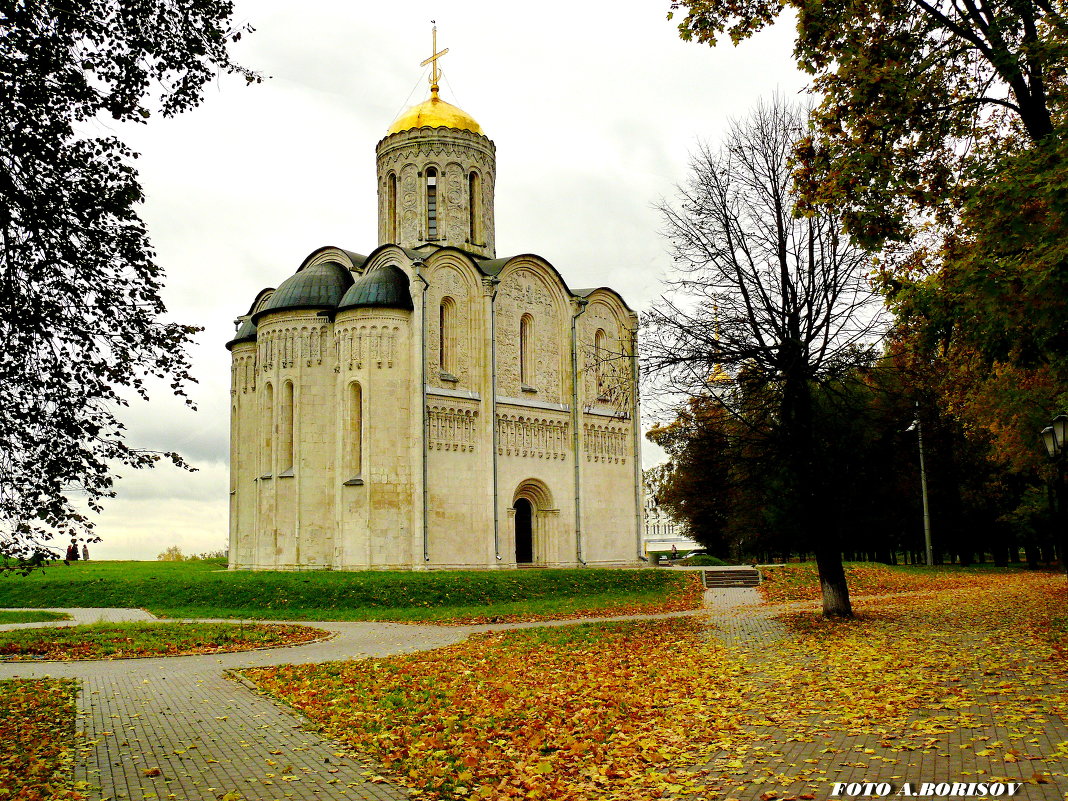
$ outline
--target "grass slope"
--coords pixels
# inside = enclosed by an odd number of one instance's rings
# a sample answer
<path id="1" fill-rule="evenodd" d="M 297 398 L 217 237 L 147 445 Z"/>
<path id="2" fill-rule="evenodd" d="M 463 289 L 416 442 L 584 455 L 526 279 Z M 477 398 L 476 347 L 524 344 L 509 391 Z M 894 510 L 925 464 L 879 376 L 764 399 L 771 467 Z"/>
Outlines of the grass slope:
<path id="1" fill-rule="evenodd" d="M 577 615 L 593 610 L 610 614 L 666 608 L 692 608 L 696 600 L 691 575 L 655 570 L 549 570 L 400 572 L 390 571 L 339 572 L 259 572 L 227 571 L 222 561 L 211 560 L 199 562 L 95 562 L 54 565 L 26 576 L 0 577 L 0 607 L 137 607 L 170 617 L 235 617 L 296 620 L 432 620 L 527 616 Z"/>

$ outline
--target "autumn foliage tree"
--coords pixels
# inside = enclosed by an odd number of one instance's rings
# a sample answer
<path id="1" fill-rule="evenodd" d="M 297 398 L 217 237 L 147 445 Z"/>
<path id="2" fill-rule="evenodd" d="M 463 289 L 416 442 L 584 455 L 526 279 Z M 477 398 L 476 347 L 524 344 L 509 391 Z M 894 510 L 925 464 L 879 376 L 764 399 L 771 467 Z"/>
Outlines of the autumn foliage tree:
<path id="1" fill-rule="evenodd" d="M 796 144 L 794 170 L 804 209 L 826 201 L 841 205 L 846 229 L 861 243 L 884 251 L 879 280 L 896 319 L 895 347 L 918 367 L 940 374 L 932 412 L 954 416 L 975 450 L 989 443 L 995 459 L 1010 467 L 1017 479 L 1034 482 L 1048 472 L 1035 434 L 1055 412 L 1068 406 L 1068 154 L 1068 14 L 1062 4 L 1036 0 L 827 0 L 816 4 L 794 0 L 678 0 L 670 5 L 683 37 L 715 45 L 724 35 L 736 43 L 775 21 L 787 8 L 797 23 L 795 54 L 799 66 L 812 75 L 811 89 L 818 98 L 813 129 Z"/>
<path id="2" fill-rule="evenodd" d="M 156 110 L 168 117 L 199 104 L 203 85 L 221 71 L 258 78 L 232 62 L 226 47 L 243 32 L 231 24 L 233 5 L 227 0 L 101 0 L 97 1 L 9 0 L 0 5 L 0 271 L 0 552 L 25 564 L 51 554 L 47 540 L 89 534 L 93 523 L 71 505 L 70 492 L 82 494 L 93 511 L 112 493 L 114 467 L 148 467 L 161 456 L 127 444 L 116 412 L 133 393 L 145 398 L 150 380 L 164 380 L 179 397 L 191 380 L 185 349 L 195 328 L 166 321 L 160 293 L 164 276 L 136 208 L 144 197 L 132 160 L 137 156 L 116 137 L 87 135 L 95 120 L 144 123 Z"/>
<path id="3" fill-rule="evenodd" d="M 866 278 L 870 258 L 842 233 L 840 220 L 830 207 L 805 217 L 796 216 L 789 161 L 795 143 L 805 126 L 803 114 L 779 100 L 760 105 L 751 117 L 733 124 L 720 151 L 702 148 L 692 160 L 692 172 L 675 205 L 661 205 L 679 275 L 664 298 L 645 318 L 645 364 L 663 392 L 699 396 L 711 394 L 744 426 L 776 452 L 783 476 L 782 493 L 790 499 L 798 535 L 811 544 L 817 556 L 826 614 L 851 614 L 838 541 L 823 525 L 822 504 L 814 480 L 814 388 L 848 374 L 857 364 L 871 359 L 870 349 L 877 334 L 877 301 Z M 736 392 L 717 386 L 723 372 L 740 385 Z"/>
<path id="4" fill-rule="evenodd" d="M 731 543 L 727 529 L 731 517 L 733 481 L 733 451 L 728 418 L 722 406 L 709 396 L 690 398 L 678 411 L 676 418 L 667 424 L 654 426 L 647 434 L 648 439 L 663 448 L 671 460 L 658 470 L 656 492 L 658 505 L 685 524 L 689 537 L 705 547 L 711 555 L 724 559 L 731 558 Z"/>

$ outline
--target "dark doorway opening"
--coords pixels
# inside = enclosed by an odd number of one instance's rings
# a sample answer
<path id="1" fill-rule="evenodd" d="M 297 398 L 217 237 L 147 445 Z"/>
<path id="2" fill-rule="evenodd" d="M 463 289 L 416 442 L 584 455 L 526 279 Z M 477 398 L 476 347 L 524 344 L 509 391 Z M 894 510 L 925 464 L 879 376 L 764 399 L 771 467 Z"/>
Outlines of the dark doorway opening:
<path id="1" fill-rule="evenodd" d="M 533 562 L 533 534 L 532 530 L 533 512 L 531 503 L 522 497 L 515 501 L 515 530 L 516 562 L 520 564 L 528 564 Z"/>

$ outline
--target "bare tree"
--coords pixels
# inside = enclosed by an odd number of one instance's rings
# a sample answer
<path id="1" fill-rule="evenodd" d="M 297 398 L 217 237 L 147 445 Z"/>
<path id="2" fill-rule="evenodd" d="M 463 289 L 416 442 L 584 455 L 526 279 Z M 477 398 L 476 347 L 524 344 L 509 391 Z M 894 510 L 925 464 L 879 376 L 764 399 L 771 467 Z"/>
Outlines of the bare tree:
<path id="1" fill-rule="evenodd" d="M 848 239 L 832 209 L 821 209 L 807 217 L 796 216 L 789 161 L 794 145 L 805 130 L 805 114 L 777 98 L 758 106 L 750 117 L 732 124 L 720 151 L 704 146 L 691 158 L 692 176 L 679 190 L 678 204 L 660 203 L 678 272 L 661 301 L 645 316 L 644 363 L 658 390 L 669 394 L 714 395 L 745 430 L 765 438 L 788 481 L 799 534 L 816 551 L 825 615 L 852 615 L 838 542 L 820 525 L 820 499 L 813 474 L 813 393 L 817 386 L 841 379 L 860 363 L 869 361 L 881 324 L 878 300 L 867 277 L 871 257 Z"/>

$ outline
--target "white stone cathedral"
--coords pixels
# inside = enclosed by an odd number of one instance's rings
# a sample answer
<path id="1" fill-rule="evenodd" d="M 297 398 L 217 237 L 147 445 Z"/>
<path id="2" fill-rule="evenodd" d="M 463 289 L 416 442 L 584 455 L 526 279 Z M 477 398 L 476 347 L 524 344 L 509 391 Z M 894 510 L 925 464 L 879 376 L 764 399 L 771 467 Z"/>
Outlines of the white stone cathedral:
<path id="1" fill-rule="evenodd" d="M 428 100 L 403 112 L 377 146 L 379 246 L 366 256 L 336 247 L 317 248 L 279 288 L 261 290 L 227 346 L 232 355 L 230 502 L 230 569 L 510 568 L 528 566 L 633 565 L 641 552 L 643 527 L 635 347 L 637 316 L 611 288 L 570 289 L 554 265 L 533 254 L 497 258 L 494 243 L 495 146 L 470 115 L 439 98 L 436 52 Z"/>

